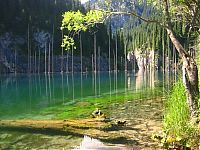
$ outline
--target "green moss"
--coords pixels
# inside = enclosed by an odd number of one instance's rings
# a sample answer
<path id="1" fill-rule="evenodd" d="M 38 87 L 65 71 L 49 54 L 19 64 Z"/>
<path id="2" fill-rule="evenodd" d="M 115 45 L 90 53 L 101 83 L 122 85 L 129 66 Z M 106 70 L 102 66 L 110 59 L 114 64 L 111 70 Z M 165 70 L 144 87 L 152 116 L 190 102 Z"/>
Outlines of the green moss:
<path id="1" fill-rule="evenodd" d="M 111 95 L 110 94 L 106 94 L 99 97 L 89 97 L 81 100 L 77 100 L 72 103 L 67 105 L 61 104 L 51 107 L 49 107 L 45 109 L 40 112 L 40 115 L 52 114 L 54 115 L 53 119 L 71 119 L 82 118 L 86 118 L 90 117 L 92 112 L 97 108 L 101 109 L 105 114 L 109 114 L 109 109 L 112 105 L 117 104 L 121 104 L 126 101 L 129 101 L 141 99 L 153 98 L 162 94 L 161 93 L 158 88 L 153 90 L 151 89 L 146 89 L 146 91 L 132 92 L 127 92 L 126 94 L 122 92 L 120 93 L 115 93 Z"/>

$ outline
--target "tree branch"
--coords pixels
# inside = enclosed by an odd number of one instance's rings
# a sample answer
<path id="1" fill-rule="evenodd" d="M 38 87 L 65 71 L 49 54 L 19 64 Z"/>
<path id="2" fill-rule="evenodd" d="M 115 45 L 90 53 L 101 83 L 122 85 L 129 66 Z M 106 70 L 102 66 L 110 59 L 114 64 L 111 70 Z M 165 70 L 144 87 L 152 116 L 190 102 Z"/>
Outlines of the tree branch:
<path id="1" fill-rule="evenodd" d="M 122 12 L 118 11 L 119 12 L 112 11 L 114 12 L 110 11 L 107 11 L 99 9 L 98 10 L 103 12 L 106 13 L 106 17 L 107 15 L 106 19 L 104 19 L 103 23 L 108 18 L 114 15 L 127 15 L 136 17 L 141 20 L 147 23 L 155 23 L 163 27 L 167 27 L 165 24 L 157 20 L 151 20 L 143 17 L 139 15 L 135 12 L 126 12 L 120 11 Z"/>

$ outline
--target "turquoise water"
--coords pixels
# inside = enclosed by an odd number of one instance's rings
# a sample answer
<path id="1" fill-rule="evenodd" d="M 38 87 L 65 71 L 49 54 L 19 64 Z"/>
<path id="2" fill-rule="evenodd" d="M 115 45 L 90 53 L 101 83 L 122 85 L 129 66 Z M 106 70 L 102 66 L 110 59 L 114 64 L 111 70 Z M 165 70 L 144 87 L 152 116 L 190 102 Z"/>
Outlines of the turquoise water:
<path id="1" fill-rule="evenodd" d="M 64 108 L 64 111 L 68 113 L 66 109 L 74 106 L 80 103 L 80 107 L 86 107 L 88 103 L 81 103 L 89 99 L 90 103 L 94 98 L 94 105 L 96 99 L 100 100 L 105 97 L 107 98 L 102 103 L 106 102 L 108 98 L 112 98 L 107 114 L 114 120 L 121 119 L 127 120 L 129 128 L 135 126 L 139 123 L 140 127 L 140 122 L 144 123 L 148 120 L 160 120 L 161 116 L 162 104 L 155 99 L 151 99 L 151 93 L 146 93 L 147 89 L 152 89 L 153 93 L 155 88 L 159 88 L 163 94 L 166 94 L 171 85 L 169 84 L 173 79 L 171 74 L 165 74 L 165 76 L 160 72 L 147 73 L 147 72 L 130 73 L 120 72 L 103 72 L 99 73 L 86 73 L 82 74 L 78 73 L 70 74 L 44 74 L 26 75 L 22 74 L 12 75 L 0 75 L 0 119 L 17 119 L 28 118 L 39 119 L 34 117 L 40 112 L 44 110 L 53 110 L 46 112 L 50 113 L 49 117 L 42 115 L 42 119 L 51 119 L 51 115 Z M 79 137 L 72 135 L 59 135 L 52 133 L 32 133 L 15 130 L 0 129 L 0 149 L 87 149 L 92 147 L 92 149 L 140 149 L 141 144 L 138 139 L 139 144 L 133 143 L 128 144 L 115 141 L 111 143 L 104 143 L 100 141 L 83 136 L 84 137 Z M 148 100 L 142 101 L 138 100 L 134 101 L 125 101 L 125 95 L 131 93 L 135 96 L 138 91 L 141 95 L 145 95 Z M 124 130 L 122 131 L 127 134 L 137 135 L 141 135 L 139 133 L 135 134 L 135 130 Z M 117 99 L 122 98 L 123 100 L 121 104 Z M 152 145 L 150 148 L 155 149 Z M 142 134 L 142 139 L 145 137 Z"/>
<path id="2" fill-rule="evenodd" d="M 36 74 L 28 75 L 20 74 L 2 75 L 0 78 L 0 119 L 11 119 L 20 118 L 20 116 L 29 115 L 45 108 L 51 107 L 55 105 L 66 105 L 71 104 L 76 101 L 84 100 L 88 97 L 98 97 L 102 95 L 110 94 L 111 96 L 116 93 L 125 93 L 129 91 L 141 91 L 148 88 L 153 88 L 157 86 L 162 86 L 163 80 L 164 79 L 162 73 L 156 72 L 152 74 L 141 72 L 136 74 L 132 73 L 118 72 L 119 73 L 113 72 L 103 72 L 99 73 L 88 73 L 80 74 L 82 73 L 54 74 Z"/>

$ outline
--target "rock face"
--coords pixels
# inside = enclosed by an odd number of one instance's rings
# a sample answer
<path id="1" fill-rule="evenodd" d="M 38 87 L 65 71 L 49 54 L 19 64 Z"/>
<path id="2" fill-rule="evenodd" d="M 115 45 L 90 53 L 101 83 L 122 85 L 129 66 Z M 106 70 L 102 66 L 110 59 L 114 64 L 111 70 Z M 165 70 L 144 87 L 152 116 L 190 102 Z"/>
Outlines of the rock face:
<path id="1" fill-rule="evenodd" d="M 11 51 L 11 47 L 13 46 L 12 44 L 13 38 L 12 40 L 12 35 L 10 33 L 6 32 L 5 34 L 0 36 L 0 72 L 13 72 L 13 68 L 12 63 L 9 63 L 10 60 L 7 59 L 7 55 L 11 55 L 10 56 L 9 58 L 12 59 L 13 57 L 13 55 Z"/>
<path id="2" fill-rule="evenodd" d="M 53 38 L 51 34 L 42 30 L 41 31 L 37 30 L 38 31 L 33 34 L 33 38 L 30 44 L 27 39 L 22 36 L 15 36 L 11 33 L 7 32 L 4 34 L 0 35 L 0 73 L 32 73 L 55 72 L 71 72 L 72 70 L 75 72 L 81 72 L 81 57 L 74 54 L 72 60 L 72 52 L 64 52 L 64 56 L 53 53 L 52 38 Z M 96 63 L 96 67 L 97 71 L 108 71 L 108 60 L 105 55 L 100 56 L 102 57 L 97 57 Z M 90 56 L 86 57 L 82 56 L 82 71 L 89 71 L 94 69 L 95 62 Z M 22 53 L 23 49 L 26 51 Z"/>
<path id="3" fill-rule="evenodd" d="M 130 61 L 135 61 L 137 66 L 139 70 L 155 69 L 158 69 L 158 54 L 156 54 L 154 50 L 145 50 L 137 49 L 133 52 L 129 52 L 127 56 L 127 59 Z"/>

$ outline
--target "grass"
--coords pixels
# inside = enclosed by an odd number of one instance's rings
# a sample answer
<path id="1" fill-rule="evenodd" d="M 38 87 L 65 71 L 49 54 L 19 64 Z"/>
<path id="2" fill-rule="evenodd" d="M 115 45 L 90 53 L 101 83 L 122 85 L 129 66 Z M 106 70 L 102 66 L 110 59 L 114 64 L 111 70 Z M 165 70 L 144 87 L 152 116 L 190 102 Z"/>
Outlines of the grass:
<path id="1" fill-rule="evenodd" d="M 175 142 L 176 141 L 180 142 L 183 146 L 185 146 L 189 145 L 189 147 L 198 147 L 199 145 L 199 133 L 200 133 L 197 128 L 194 127 L 190 122 L 190 115 L 188 106 L 186 102 L 186 95 L 184 86 L 182 82 L 180 81 L 178 81 L 174 86 L 169 97 L 168 98 L 166 103 L 164 119 L 163 123 L 164 125 L 164 130 L 166 131 L 167 135 L 165 142 L 169 142 L 168 144 L 170 144 L 170 142 Z"/>
<path id="2" fill-rule="evenodd" d="M 187 104 L 186 101 L 185 89 L 181 81 L 178 81 L 174 86 L 172 91 L 170 95 L 167 100 L 166 105 L 164 120 L 164 129 L 169 131 L 171 135 L 180 136 L 188 129 L 189 116 L 189 109 Z"/>

